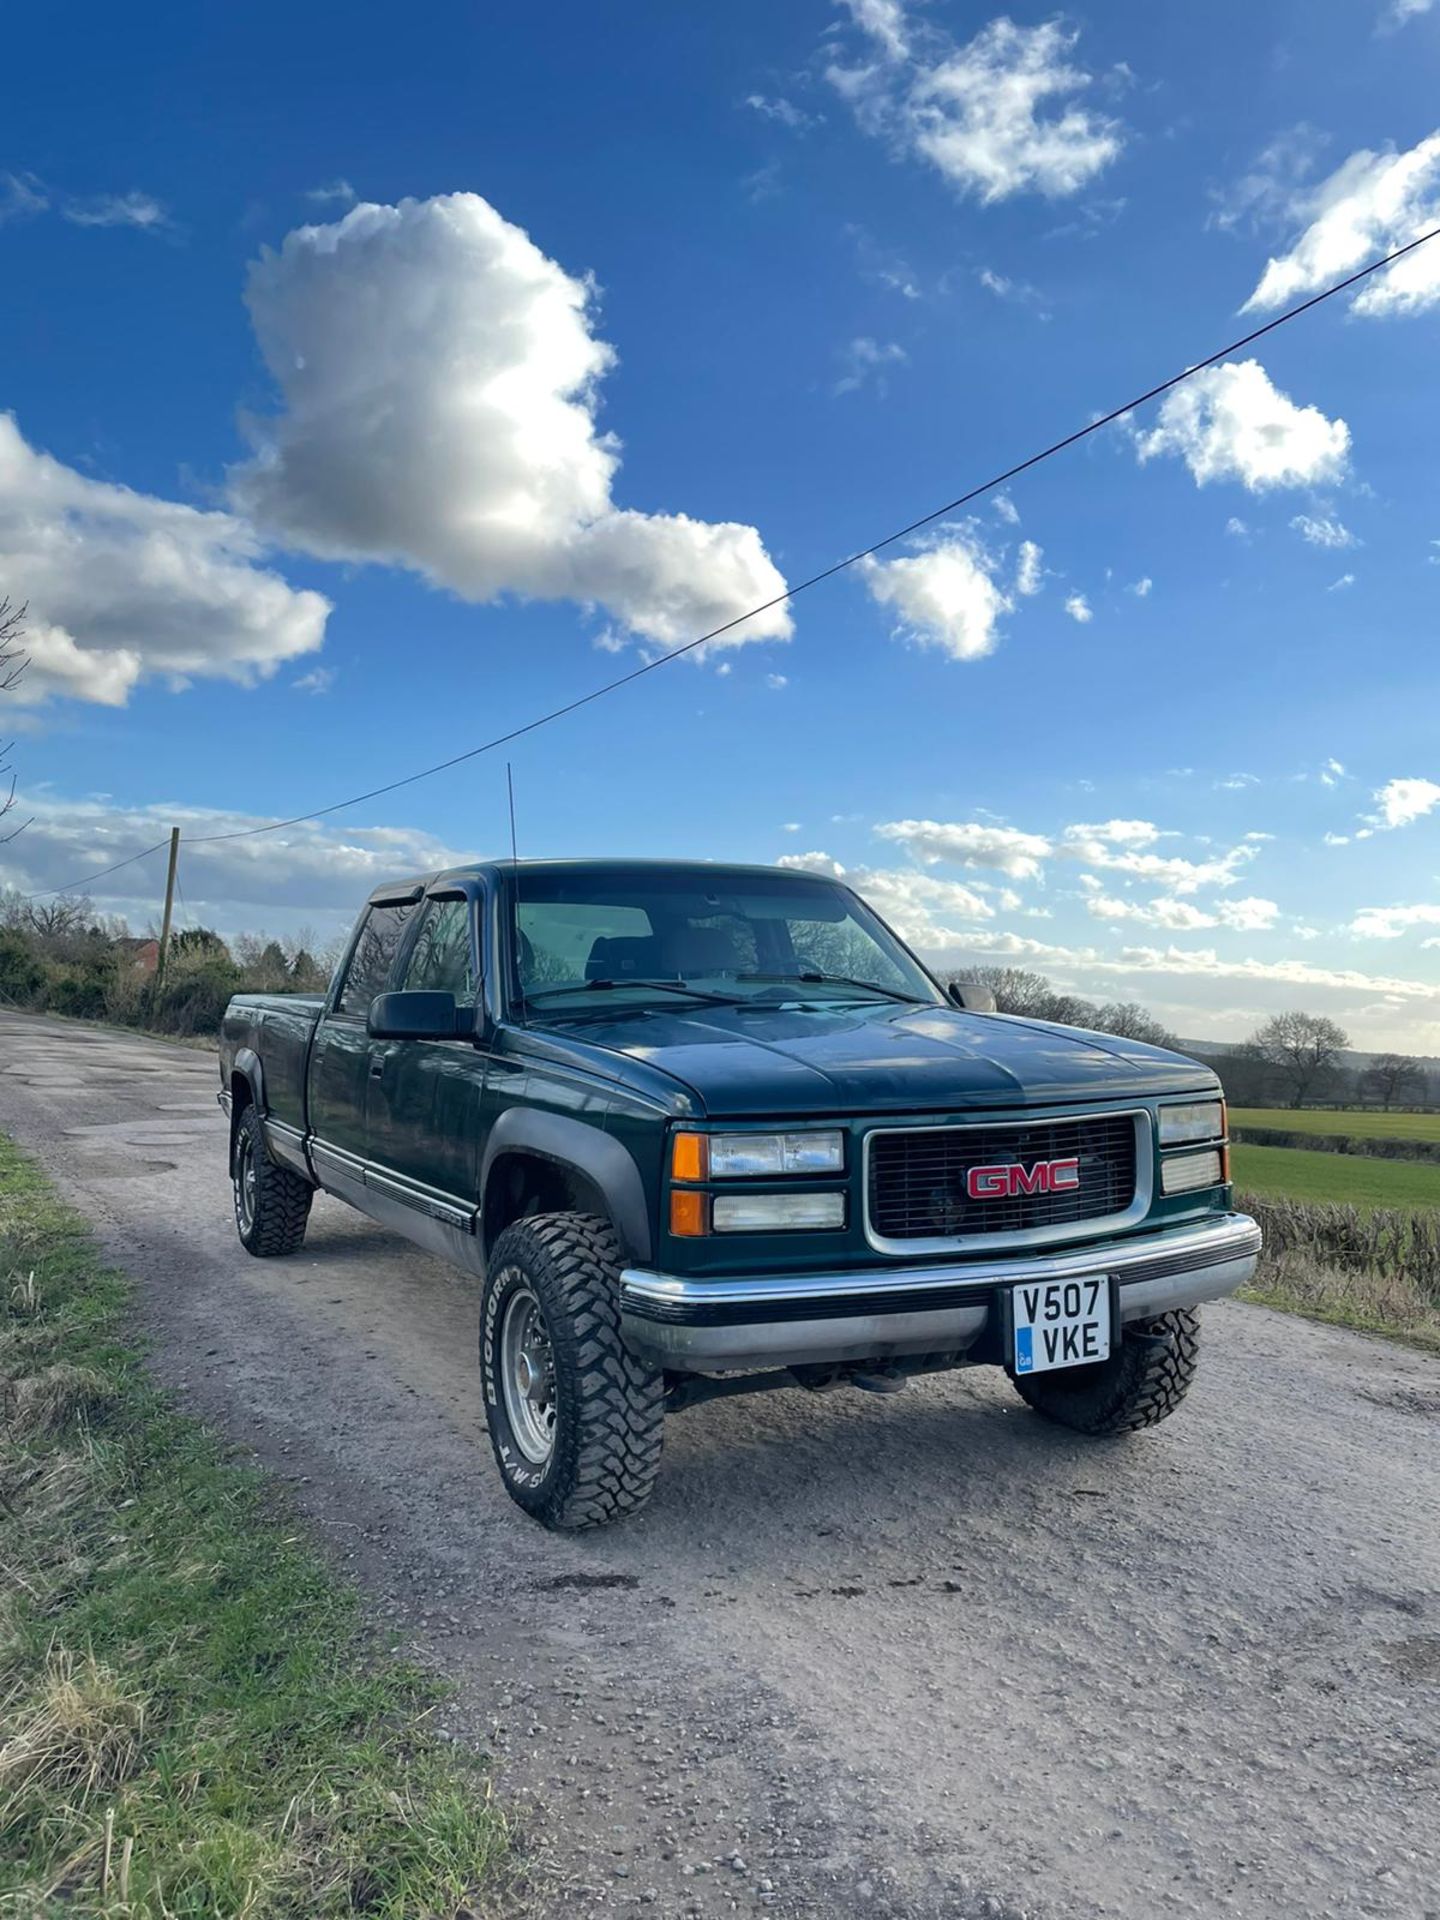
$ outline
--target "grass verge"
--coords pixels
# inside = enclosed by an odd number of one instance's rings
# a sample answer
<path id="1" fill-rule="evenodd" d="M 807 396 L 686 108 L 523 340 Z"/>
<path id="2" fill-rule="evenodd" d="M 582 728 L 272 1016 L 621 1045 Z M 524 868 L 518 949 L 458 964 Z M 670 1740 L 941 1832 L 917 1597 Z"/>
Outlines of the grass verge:
<path id="1" fill-rule="evenodd" d="M 129 1335 L 128 1283 L 101 1265 L 86 1228 L 9 1141 L 0 1139 L 0 1914 L 174 1920 L 364 1915 L 442 1920 L 494 1912 L 508 1871 L 509 1836 L 481 1764 L 435 1738 L 425 1724 L 436 1690 L 416 1668 L 377 1656 L 351 1595 L 296 1533 L 264 1477 L 235 1461 L 150 1385 Z"/>
<path id="2" fill-rule="evenodd" d="M 1235 1182 L 1247 1191 L 1269 1198 L 1354 1206 L 1363 1210 L 1378 1208 L 1409 1210 L 1440 1206 L 1440 1167 L 1432 1163 L 1380 1159 L 1328 1151 L 1254 1145 L 1241 1141 L 1231 1148 Z"/>
<path id="3" fill-rule="evenodd" d="M 1406 1140 L 1440 1143 L 1440 1113 L 1423 1113 L 1333 1109 L 1250 1109 L 1231 1107 L 1229 1117 L 1233 1125 L 1324 1136 Z"/>
<path id="4" fill-rule="evenodd" d="M 1440 1238 L 1432 1212 L 1409 1216 L 1274 1201 L 1241 1191 L 1235 1204 L 1258 1219 L 1265 1234 L 1265 1247 L 1254 1284 L 1241 1292 L 1245 1299 L 1331 1324 L 1389 1338 L 1440 1356 Z"/>

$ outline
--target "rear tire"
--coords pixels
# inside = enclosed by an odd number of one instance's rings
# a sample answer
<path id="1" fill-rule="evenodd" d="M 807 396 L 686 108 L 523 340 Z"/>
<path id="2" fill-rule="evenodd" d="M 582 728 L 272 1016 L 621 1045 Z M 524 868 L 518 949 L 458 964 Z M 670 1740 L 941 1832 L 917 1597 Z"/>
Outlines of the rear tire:
<path id="1" fill-rule="evenodd" d="M 1174 1412 L 1184 1399 L 1197 1370 L 1199 1353 L 1199 1314 L 1191 1307 L 1125 1326 L 1118 1351 L 1101 1364 L 1013 1378 L 1017 1391 L 1034 1411 L 1075 1431 L 1092 1436 L 1118 1435 L 1156 1425 Z"/>
<path id="2" fill-rule="evenodd" d="M 304 1179 L 270 1159 L 258 1108 L 251 1102 L 238 1119 L 232 1157 L 232 1193 L 237 1231 L 242 1245 L 255 1257 L 281 1257 L 299 1252 L 304 1240 L 315 1189 Z"/>
<path id="3" fill-rule="evenodd" d="M 610 1225 L 597 1217 L 562 1213 L 529 1217 L 502 1231 L 489 1255 L 481 1309 L 480 1354 L 483 1394 L 492 1447 L 507 1492 L 525 1511 L 551 1529 L 577 1530 L 602 1525 L 641 1508 L 651 1495 L 662 1452 L 664 1377 L 640 1364 L 623 1342 L 619 1312 L 620 1249 Z"/>

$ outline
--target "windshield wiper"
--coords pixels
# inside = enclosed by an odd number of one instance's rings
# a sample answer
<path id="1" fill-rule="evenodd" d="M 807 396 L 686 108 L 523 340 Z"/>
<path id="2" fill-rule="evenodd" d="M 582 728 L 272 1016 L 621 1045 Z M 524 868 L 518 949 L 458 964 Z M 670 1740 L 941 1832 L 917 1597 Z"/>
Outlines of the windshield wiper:
<path id="1" fill-rule="evenodd" d="M 806 969 L 796 973 L 762 972 L 748 972 L 735 975 L 738 980 L 770 981 L 777 983 L 816 984 L 839 984 L 869 991 L 898 1002 L 923 1005 L 929 1003 L 919 997 L 866 980 Z"/>
<path id="2" fill-rule="evenodd" d="M 700 1002 L 717 1005 L 731 1005 L 733 997 L 714 993 L 699 989 L 677 980 L 630 978 L 615 979 L 602 978 L 559 987 L 535 989 L 525 996 L 527 1004 L 550 998 L 599 991 L 606 991 L 633 987 L 666 991 L 683 994 Z"/>

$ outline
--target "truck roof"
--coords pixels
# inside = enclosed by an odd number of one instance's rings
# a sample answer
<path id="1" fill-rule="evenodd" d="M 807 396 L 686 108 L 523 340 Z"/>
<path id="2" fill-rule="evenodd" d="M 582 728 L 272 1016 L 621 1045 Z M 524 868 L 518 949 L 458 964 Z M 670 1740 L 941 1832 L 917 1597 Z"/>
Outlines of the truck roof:
<path id="1" fill-rule="evenodd" d="M 788 878 L 826 879 L 831 876 L 808 873 L 802 869 L 704 860 L 626 857 L 622 858 L 491 859 L 444 868 L 427 874 L 398 877 L 375 888 L 369 896 L 369 904 L 389 903 L 416 898 L 436 883 L 471 878 L 493 878 L 509 872 L 540 872 L 563 875 L 603 871 L 621 877 L 632 875 L 638 878 L 657 871 L 691 873 L 714 879 L 764 876 L 772 878 L 782 873 Z"/>

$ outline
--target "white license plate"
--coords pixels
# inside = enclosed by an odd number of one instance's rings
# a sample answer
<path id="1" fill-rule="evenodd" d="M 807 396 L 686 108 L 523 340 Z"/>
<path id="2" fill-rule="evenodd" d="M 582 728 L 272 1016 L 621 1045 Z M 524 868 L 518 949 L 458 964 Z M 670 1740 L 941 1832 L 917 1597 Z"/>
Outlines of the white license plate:
<path id="1" fill-rule="evenodd" d="M 1023 1374 L 1097 1363 L 1109 1358 L 1111 1334 L 1110 1287 L 1107 1275 L 1020 1284 L 1012 1288 L 1014 1371 Z"/>

